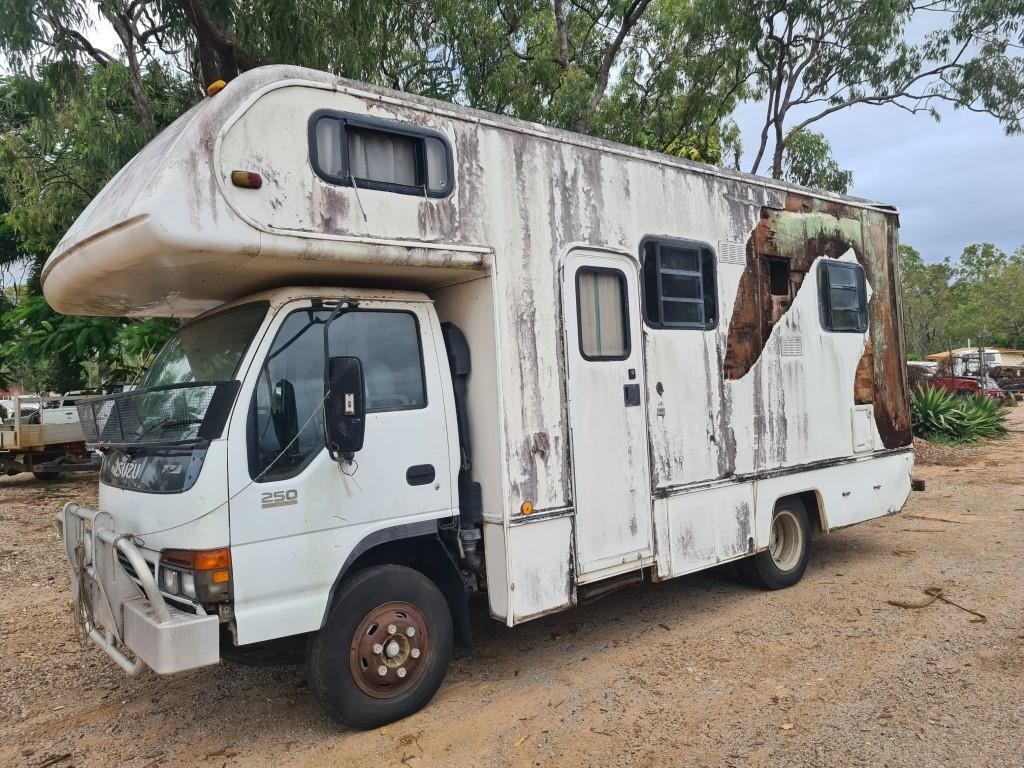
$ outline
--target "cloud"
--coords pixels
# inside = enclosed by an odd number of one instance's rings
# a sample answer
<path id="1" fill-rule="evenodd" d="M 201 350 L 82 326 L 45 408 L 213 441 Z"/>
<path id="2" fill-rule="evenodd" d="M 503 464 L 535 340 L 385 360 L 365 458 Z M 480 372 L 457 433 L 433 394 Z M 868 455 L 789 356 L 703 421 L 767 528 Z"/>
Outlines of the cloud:
<path id="1" fill-rule="evenodd" d="M 959 255 L 965 245 L 989 241 L 1010 252 L 1024 244 L 1024 137 L 1007 137 L 995 119 L 963 110 L 946 110 L 938 123 L 925 114 L 912 115 L 893 107 L 858 107 L 837 113 L 812 126 L 827 136 L 839 165 L 855 173 L 851 194 L 894 205 L 901 210 L 901 241 L 915 246 L 928 262 Z M 763 105 L 746 103 L 735 114 L 743 133 L 745 166 L 751 162 L 758 147 Z"/>

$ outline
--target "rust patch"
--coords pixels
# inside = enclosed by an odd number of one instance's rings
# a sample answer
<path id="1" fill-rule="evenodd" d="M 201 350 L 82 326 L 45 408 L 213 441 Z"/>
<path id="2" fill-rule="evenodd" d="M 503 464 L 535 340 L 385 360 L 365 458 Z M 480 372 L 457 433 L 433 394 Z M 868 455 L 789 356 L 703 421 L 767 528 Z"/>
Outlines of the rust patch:
<path id="1" fill-rule="evenodd" d="M 857 368 L 854 383 L 854 402 L 859 405 L 874 403 L 874 364 L 873 345 L 869 338 L 866 344 L 864 352 L 861 357 Z"/>
<path id="2" fill-rule="evenodd" d="M 746 245 L 747 264 L 740 281 L 727 341 L 724 370 L 726 380 L 735 380 L 744 377 L 760 357 L 775 325 L 793 303 L 814 261 L 820 256 L 837 259 L 852 248 L 861 263 L 860 245 L 839 228 L 832 232 L 821 232 L 797 242 L 777 237 L 776 225 L 780 212 L 762 208 L 761 218 Z M 773 289 L 774 277 L 781 270 L 787 271 L 784 290 Z"/>
<path id="3" fill-rule="evenodd" d="M 747 265 L 741 277 L 728 334 L 723 370 L 724 379 L 737 380 L 745 376 L 759 359 L 776 323 L 782 318 L 795 299 L 814 261 L 819 257 L 838 258 L 852 248 L 873 292 L 869 305 L 869 341 L 859 364 L 853 393 L 855 403 L 874 403 L 875 423 L 887 449 L 911 444 L 910 420 L 904 364 L 904 347 L 899 315 L 898 277 L 896 271 L 897 223 L 895 214 L 856 208 L 839 202 L 818 200 L 805 195 L 789 193 L 783 211 L 762 207 L 759 221 L 746 242 Z"/>

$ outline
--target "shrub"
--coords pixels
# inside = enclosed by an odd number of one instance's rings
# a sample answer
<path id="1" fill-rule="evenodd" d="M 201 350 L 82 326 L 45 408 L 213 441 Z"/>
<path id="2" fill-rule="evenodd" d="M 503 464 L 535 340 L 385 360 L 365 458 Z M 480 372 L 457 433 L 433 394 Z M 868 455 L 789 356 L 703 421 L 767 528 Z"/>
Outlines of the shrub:
<path id="1" fill-rule="evenodd" d="M 1006 433 L 1005 420 L 1007 415 L 1006 410 L 1001 402 L 982 395 L 973 395 L 962 401 L 963 418 L 962 423 L 962 439 L 972 439 L 997 437 Z"/>
<path id="2" fill-rule="evenodd" d="M 956 396 L 946 390 L 929 387 L 918 387 L 911 391 L 910 399 L 913 433 L 919 437 L 942 442 L 972 442 L 979 439 L 995 437 L 1004 434 L 1006 413 L 1002 403 L 982 395 L 974 395 L 964 398 Z"/>

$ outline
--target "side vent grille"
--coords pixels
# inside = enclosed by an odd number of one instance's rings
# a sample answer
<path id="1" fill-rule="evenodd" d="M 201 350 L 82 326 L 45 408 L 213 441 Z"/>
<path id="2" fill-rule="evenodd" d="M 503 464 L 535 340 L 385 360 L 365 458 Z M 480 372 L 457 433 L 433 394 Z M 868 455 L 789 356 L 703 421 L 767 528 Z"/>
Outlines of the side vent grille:
<path id="1" fill-rule="evenodd" d="M 745 247 L 742 242 L 734 241 L 724 241 L 719 241 L 719 246 L 718 255 L 720 263 L 742 266 L 746 266 L 746 258 Z"/>
<path id="2" fill-rule="evenodd" d="M 784 335 L 780 337 L 780 347 L 781 355 L 786 356 L 802 356 L 802 337 L 795 335 Z"/>

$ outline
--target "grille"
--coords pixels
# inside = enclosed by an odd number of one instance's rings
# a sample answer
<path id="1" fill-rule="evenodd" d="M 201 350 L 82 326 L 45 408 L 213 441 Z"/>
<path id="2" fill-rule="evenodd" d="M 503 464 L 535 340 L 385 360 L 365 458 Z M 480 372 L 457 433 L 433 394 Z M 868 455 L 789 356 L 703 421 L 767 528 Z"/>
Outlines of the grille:
<path id="1" fill-rule="evenodd" d="M 119 563 L 133 580 L 139 581 L 138 574 L 134 567 L 125 555 L 119 549 L 117 552 L 117 559 Z M 155 565 L 147 561 L 147 565 L 149 568 L 151 574 L 155 576 Z"/>
<path id="2" fill-rule="evenodd" d="M 195 614 L 197 613 L 196 605 L 192 601 L 187 598 L 179 596 L 167 594 L 161 590 L 161 594 L 168 600 L 174 602 L 174 607 L 185 612 Z M 125 555 L 119 549 L 117 552 L 117 559 L 119 563 L 133 580 L 141 587 L 141 583 L 137 572 Z M 146 561 L 151 574 L 155 576 L 156 564 Z"/>
<path id="3" fill-rule="evenodd" d="M 115 446 L 157 444 L 164 445 L 219 437 L 225 424 L 228 412 L 239 386 L 237 381 L 216 383 L 199 382 L 151 388 L 85 399 L 77 404 L 80 421 L 87 444 L 98 446 Z"/>
<path id="4" fill-rule="evenodd" d="M 789 335 L 780 337 L 780 342 L 781 354 L 784 356 L 798 356 L 802 355 L 802 337 L 794 335 Z"/>
<path id="5" fill-rule="evenodd" d="M 719 242 L 719 250 L 718 255 L 720 263 L 737 265 L 742 266 L 746 266 L 746 256 L 744 244 L 737 241 L 726 241 L 724 240 Z"/>

